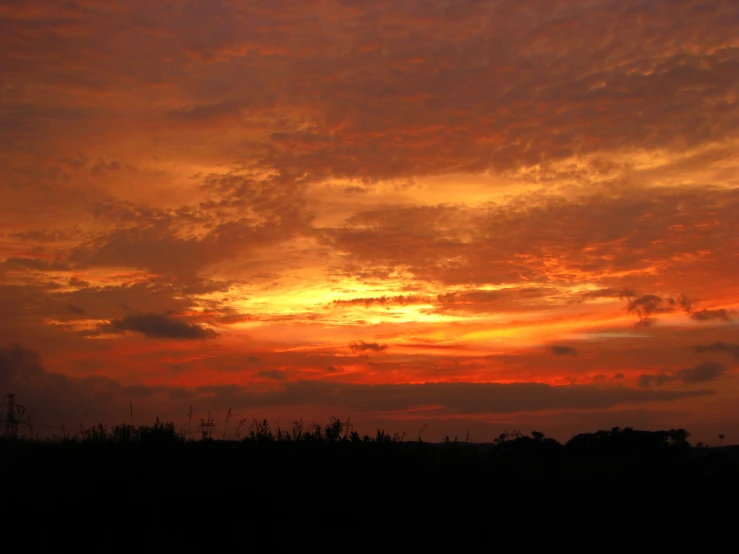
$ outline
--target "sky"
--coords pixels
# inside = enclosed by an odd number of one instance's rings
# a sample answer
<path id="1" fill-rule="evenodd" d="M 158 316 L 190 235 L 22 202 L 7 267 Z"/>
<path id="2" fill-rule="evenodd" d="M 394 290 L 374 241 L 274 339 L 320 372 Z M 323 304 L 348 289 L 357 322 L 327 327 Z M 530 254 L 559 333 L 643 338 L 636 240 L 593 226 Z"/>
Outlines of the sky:
<path id="1" fill-rule="evenodd" d="M 274 425 L 350 418 L 357 431 L 372 433 L 379 427 L 432 441 L 447 436 L 487 442 L 507 429 L 538 430 L 564 441 L 574 434 L 619 426 L 652 429 L 687 428 L 693 439 L 716 444 L 719 432 L 739 443 L 739 3 L 722 0 L 171 0 L 3 0 L 0 4 L 0 393 L 15 393 L 38 429 L 49 433 L 96 423 L 151 423 L 156 416 L 182 424 L 191 406 L 195 423 L 212 413 L 220 434 L 230 406 L 236 419 L 266 418 Z"/>

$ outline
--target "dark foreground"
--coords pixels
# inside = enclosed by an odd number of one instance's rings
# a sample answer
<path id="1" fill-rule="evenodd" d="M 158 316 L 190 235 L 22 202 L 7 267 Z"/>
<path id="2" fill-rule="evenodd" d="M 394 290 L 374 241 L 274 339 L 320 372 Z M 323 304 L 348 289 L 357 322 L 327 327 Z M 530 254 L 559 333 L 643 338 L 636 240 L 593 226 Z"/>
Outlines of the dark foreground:
<path id="1" fill-rule="evenodd" d="M 391 552 L 410 549 L 436 551 L 444 544 L 475 544 L 485 548 L 507 544 L 512 535 L 530 545 L 570 537 L 575 551 L 601 551 L 602 547 L 583 548 L 585 537 L 595 536 L 604 547 L 627 537 L 633 542 L 649 535 L 663 542 L 690 534 L 706 538 L 733 534 L 739 501 L 739 448 L 695 448 L 683 441 L 650 433 L 627 435 L 616 430 L 563 445 L 542 437 L 502 438 L 497 445 L 437 444 L 383 440 L 283 440 L 211 441 L 153 440 L 129 441 L 99 440 L 43 442 L 0 441 L 3 537 L 27 552 L 93 551 L 98 552 L 253 552 L 342 550 L 361 553 L 376 544 Z"/>

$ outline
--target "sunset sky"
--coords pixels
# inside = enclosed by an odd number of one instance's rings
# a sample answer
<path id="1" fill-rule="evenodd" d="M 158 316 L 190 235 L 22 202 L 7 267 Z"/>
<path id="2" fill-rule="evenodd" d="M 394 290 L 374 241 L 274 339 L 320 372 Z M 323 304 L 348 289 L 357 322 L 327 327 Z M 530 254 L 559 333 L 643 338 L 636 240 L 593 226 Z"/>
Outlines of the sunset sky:
<path id="1" fill-rule="evenodd" d="M 44 433 L 85 424 L 126 422 L 149 423 L 157 416 L 182 423 L 191 405 L 197 422 L 211 410 L 220 433 L 229 406 L 237 419 L 266 418 L 285 427 L 300 416 L 309 423 L 349 417 L 361 433 L 383 428 L 437 441 L 446 435 L 486 442 L 507 429 L 539 430 L 564 441 L 575 433 L 617 426 L 650 429 L 685 427 L 694 440 L 739 442 L 739 3 L 725 0 L 73 0 L 5 0 L 0 3 L 0 394 L 13 393 Z"/>

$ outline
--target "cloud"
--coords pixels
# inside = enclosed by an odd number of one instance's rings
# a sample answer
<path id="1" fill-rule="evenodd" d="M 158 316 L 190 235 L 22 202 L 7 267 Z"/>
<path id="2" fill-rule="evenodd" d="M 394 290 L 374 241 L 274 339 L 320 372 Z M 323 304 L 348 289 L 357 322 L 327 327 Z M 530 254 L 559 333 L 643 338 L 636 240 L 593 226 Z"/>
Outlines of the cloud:
<path id="1" fill-rule="evenodd" d="M 285 380 L 286 376 L 285 372 L 280 370 L 268 370 L 264 371 L 260 371 L 257 375 L 264 378 L 274 380 L 280 381 Z"/>
<path id="2" fill-rule="evenodd" d="M 7 240 L 0 241 L 0 333 L 7 338 L 41 346 L 56 366 L 70 373 L 114 368 L 130 382 L 146 379 L 176 382 L 171 372 L 161 374 L 145 336 L 194 339 L 212 335 L 211 326 L 230 325 L 250 350 L 187 364 L 189 384 L 212 376 L 240 383 L 263 368 L 289 368 L 289 379 L 330 377 L 327 367 L 346 368 L 344 376 L 360 382 L 377 379 L 356 356 L 380 352 L 384 378 L 420 382 L 426 379 L 566 382 L 630 368 L 623 383 L 683 363 L 675 343 L 732 342 L 728 321 L 736 294 L 739 187 L 736 153 L 739 136 L 737 98 L 739 3 L 716 0 L 604 0 L 581 2 L 469 0 L 208 2 L 76 1 L 0 2 L 0 66 L 9 83 L 0 103 L 0 214 Z M 644 328 L 671 312 L 693 314 L 691 330 L 655 327 L 630 335 L 650 335 L 648 347 L 623 336 L 624 304 Z M 579 357 L 530 346 L 557 345 L 584 333 L 600 339 L 583 342 Z M 106 321 L 111 332 L 142 331 L 142 336 L 89 338 Z M 245 365 L 255 337 L 264 342 L 259 365 Z M 286 352 L 305 345 L 305 337 L 333 348 Z M 678 292 L 703 300 L 710 309 L 696 311 Z M 256 386 L 281 386 L 288 382 L 256 379 Z M 376 341 L 338 349 L 362 336 Z M 177 348 L 206 347 L 194 340 Z"/>
<path id="3" fill-rule="evenodd" d="M 723 364 L 707 362 L 709 363 L 702 363 L 696 366 L 675 371 L 671 373 L 647 374 L 640 375 L 638 379 L 638 385 L 641 387 L 652 387 L 659 386 L 673 382 L 680 382 L 686 384 L 694 384 L 710 382 L 717 379 L 727 372 L 727 368 Z"/>
<path id="4" fill-rule="evenodd" d="M 641 317 L 639 318 L 644 318 L 656 313 L 663 313 L 675 310 L 674 309 L 674 302 L 672 305 L 664 299 L 652 294 L 648 294 L 639 296 L 629 301 L 627 308 L 629 312 L 635 313 Z"/>
<path id="5" fill-rule="evenodd" d="M 387 306 L 404 306 L 414 304 L 425 304 L 431 301 L 429 297 L 414 295 L 399 295 L 395 296 L 389 296 L 369 297 L 355 298 L 343 300 L 336 300 L 332 301 L 331 305 L 339 307 L 358 306 L 363 306 L 367 308 L 374 305 Z"/>
<path id="6" fill-rule="evenodd" d="M 367 193 L 368 189 L 364 187 L 356 186 L 348 186 L 343 189 L 346 195 L 363 194 Z"/>
<path id="7" fill-rule="evenodd" d="M 438 300 L 451 308 L 500 303 L 514 290 L 483 290 L 482 285 L 525 289 L 523 284 L 544 290 L 579 283 L 597 284 L 599 291 L 573 296 L 572 300 L 612 298 L 626 294 L 627 309 L 641 318 L 693 309 L 689 297 L 706 293 L 700 283 L 717 283 L 728 288 L 733 272 L 739 273 L 739 259 L 732 253 L 730 233 L 739 207 L 739 195 L 733 190 L 689 186 L 642 189 L 634 187 L 623 193 L 612 190 L 602 194 L 582 193 L 574 197 L 563 195 L 523 195 L 514 202 L 469 205 L 392 206 L 356 212 L 341 225 L 326 228 L 319 234 L 324 244 L 343 254 L 347 276 L 389 275 L 401 267 L 415 279 L 451 287 L 466 286 L 477 290 L 442 293 Z M 638 294 L 634 291 L 658 286 L 657 273 L 665 275 L 660 287 L 683 291 L 683 295 Z M 726 222 L 726 226 L 704 224 L 707 219 Z M 518 305 L 534 300 L 520 297 Z M 547 233 L 541 233 L 542 222 L 546 222 Z"/>
<path id="8" fill-rule="evenodd" d="M 347 409 L 351 412 L 370 411 L 374 412 L 403 411 L 421 407 L 448 413 L 508 413 L 550 410 L 603 409 L 623 404 L 654 402 L 666 402 L 711 394 L 711 391 L 672 391 L 633 389 L 622 387 L 603 388 L 587 385 L 552 386 L 538 383 L 499 384 L 493 383 L 440 383 L 384 385 L 363 385 L 317 381 L 300 381 L 285 384 L 280 390 L 262 393 L 249 393 L 237 388 L 221 389 L 202 388 L 203 391 L 221 392 L 234 405 L 247 405 L 260 406 L 312 404 Z"/>
<path id="9" fill-rule="evenodd" d="M 138 332 L 150 338 L 168 338 L 190 340 L 206 339 L 216 336 L 215 331 L 205 328 L 196 324 L 191 324 L 173 317 L 151 313 L 132 314 L 120 319 L 112 320 L 100 328 L 104 331 L 111 330 L 115 332 L 131 331 Z"/>
<path id="10" fill-rule="evenodd" d="M 112 380 L 101 376 L 73 379 L 61 374 L 46 370 L 38 352 L 16 344 L 0 347 L 0 390 L 15 393 L 17 402 L 26 407 L 26 414 L 37 425 L 35 430 L 44 435 L 61 432 L 60 422 L 66 424 L 67 430 L 73 433 L 79 422 L 89 425 L 105 422 L 120 422 L 128 418 L 128 401 L 133 401 L 137 410 L 153 400 L 159 407 L 151 406 L 156 410 L 163 410 L 162 404 L 171 400 L 169 392 L 161 387 L 133 386 L 123 386 Z M 26 426 L 21 431 L 28 431 Z"/>
<path id="11" fill-rule="evenodd" d="M 725 309 L 704 309 L 699 311 L 691 313 L 691 318 L 700 321 L 724 321 L 728 322 L 732 320 L 730 315 L 730 311 Z"/>
<path id="12" fill-rule="evenodd" d="M 628 299 L 627 312 L 634 313 L 640 318 L 636 326 L 650 327 L 656 324 L 657 320 L 653 315 L 667 313 L 671 313 L 680 309 L 691 314 L 693 302 L 684 295 L 680 295 L 676 298 L 666 297 L 661 297 L 653 294 L 637 295 L 631 291 L 625 291 L 623 295 Z"/>
<path id="13" fill-rule="evenodd" d="M 37 352 L 16 345 L 0 348 L 0 389 L 16 391 L 19 404 L 26 405 L 31 416 L 59 432 L 59 422 L 64 422 L 70 430 L 78 421 L 87 424 L 128 422 L 128 401 L 133 403 L 136 422 L 150 423 L 156 415 L 183 421 L 189 405 L 199 410 L 256 410 L 278 413 L 288 407 L 292 414 L 299 408 L 311 412 L 324 410 L 328 413 L 401 413 L 422 408 L 429 418 L 479 414 L 500 414 L 541 413 L 551 417 L 551 411 L 609 410 L 613 407 L 665 403 L 713 394 L 710 390 L 675 391 L 582 385 L 554 386 L 532 382 L 508 384 L 488 383 L 444 383 L 367 385 L 321 381 L 274 382 L 275 389 L 268 390 L 232 385 L 187 388 L 137 385 L 125 386 L 105 377 L 74 379 L 45 370 Z"/>
<path id="14" fill-rule="evenodd" d="M 558 356 L 577 356 L 578 352 L 575 348 L 567 346 L 561 346 L 555 345 L 550 347 L 551 351 Z"/>
<path id="15" fill-rule="evenodd" d="M 680 370 L 676 372 L 677 377 L 683 382 L 688 384 L 709 382 L 716 379 L 725 373 L 727 369 L 723 364 L 715 363 L 703 363 L 693 367 Z"/>
<path id="16" fill-rule="evenodd" d="M 181 279 L 194 279 L 204 267 L 238 257 L 246 259 L 262 248 L 280 244 L 299 234 L 310 234 L 313 216 L 304 199 L 305 187 L 293 178 L 286 177 L 256 178 L 246 175 L 228 173 L 200 176 L 196 197 L 198 201 L 172 208 L 161 208 L 120 200 L 108 200 L 94 203 L 91 208 L 101 228 L 83 237 L 67 254 L 68 263 L 76 269 L 95 267 L 128 267 L 152 271 L 162 275 L 174 275 Z"/>
<path id="17" fill-rule="evenodd" d="M 637 383 L 639 387 L 649 388 L 650 387 L 658 386 L 672 382 L 677 379 L 673 376 L 669 375 L 665 373 L 660 373 L 658 374 L 643 374 L 638 377 Z"/>
<path id="18" fill-rule="evenodd" d="M 628 299 L 639 296 L 635 291 L 630 289 L 608 288 L 603 288 L 601 289 L 587 291 L 580 293 L 580 297 L 584 299 L 616 298 L 627 298 Z"/>
<path id="19" fill-rule="evenodd" d="M 380 344 L 375 342 L 369 342 L 359 341 L 357 342 L 352 342 L 349 346 L 352 352 L 380 352 L 387 350 L 388 345 L 384 344 Z"/>
<path id="20" fill-rule="evenodd" d="M 722 342 L 716 342 L 716 343 L 705 345 L 699 345 L 694 347 L 694 350 L 699 353 L 714 352 L 723 353 L 727 353 L 733 355 L 739 361 L 739 344 L 730 344 Z"/>
<path id="21" fill-rule="evenodd" d="M 23 135 L 61 141 L 67 136 L 53 123 L 63 117 L 93 128 L 118 116 L 113 101 L 122 102 L 131 116 L 130 132 L 144 133 L 153 126 L 182 143 L 206 129 L 221 131 L 224 144 L 232 140 L 231 132 L 252 121 L 255 131 L 248 141 L 255 160 L 283 174 L 375 178 L 528 167 L 599 151 L 633 147 L 679 150 L 736 135 L 737 121 L 731 106 L 737 62 L 732 44 L 738 9 L 724 2 L 654 0 L 646 9 L 643 0 L 556 4 L 543 9 L 529 0 L 515 3 L 408 0 L 397 7 L 372 3 L 275 1 L 269 7 L 257 2 L 172 4 L 168 9 L 140 2 L 112 2 L 79 10 L 46 0 L 31 12 L 4 11 L 1 64 L 15 82 L 32 83 L 46 91 L 75 91 L 74 100 L 60 95 L 53 104 L 9 94 L 6 120 Z M 151 114 L 148 101 L 154 93 L 163 102 Z M 203 156 L 212 145 L 192 145 L 194 155 Z M 76 59 L 86 59 L 86 70 L 74 73 Z M 117 98 L 101 101 L 100 91 L 118 92 Z M 70 147 L 64 158 L 77 156 L 77 149 Z M 321 32 L 303 23 L 310 17 Z M 210 80 L 188 78 L 192 75 L 213 76 Z M 176 83 L 178 94 L 163 88 Z"/>

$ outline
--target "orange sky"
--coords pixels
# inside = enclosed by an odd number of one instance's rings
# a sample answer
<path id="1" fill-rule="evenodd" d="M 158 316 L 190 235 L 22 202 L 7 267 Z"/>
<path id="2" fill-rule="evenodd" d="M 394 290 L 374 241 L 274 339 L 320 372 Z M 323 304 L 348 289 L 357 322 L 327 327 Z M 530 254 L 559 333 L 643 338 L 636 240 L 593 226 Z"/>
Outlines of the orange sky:
<path id="1" fill-rule="evenodd" d="M 127 420 L 131 401 L 140 424 L 159 416 L 180 421 L 191 404 L 197 417 L 233 408 L 236 417 L 318 421 L 350 416 L 360 431 L 383 427 L 437 439 L 449 434 L 487 441 L 507 428 L 539 429 L 560 438 L 611 426 L 686 427 L 696 439 L 714 443 L 719 432 L 739 438 L 739 109 L 739 3 L 695 0 L 409 0 L 404 2 L 345 0 L 142 1 L 136 0 L 16 1 L 0 4 L 0 393 L 14 392 L 44 427 Z"/>

